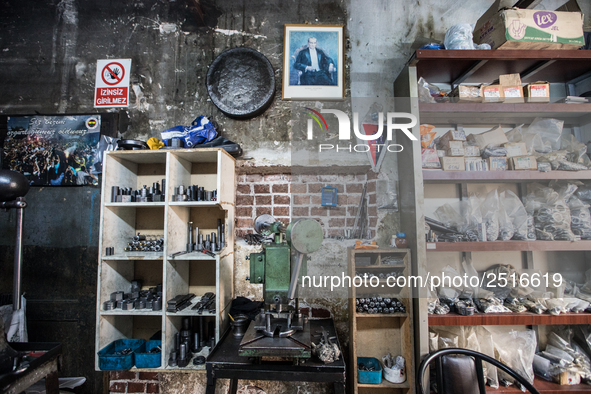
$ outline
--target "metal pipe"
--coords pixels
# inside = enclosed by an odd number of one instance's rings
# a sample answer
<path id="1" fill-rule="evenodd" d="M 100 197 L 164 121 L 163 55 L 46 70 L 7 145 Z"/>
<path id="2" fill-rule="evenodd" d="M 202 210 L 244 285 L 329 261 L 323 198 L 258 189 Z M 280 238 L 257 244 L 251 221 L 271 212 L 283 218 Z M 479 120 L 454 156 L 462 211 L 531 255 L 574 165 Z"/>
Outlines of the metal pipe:
<path id="1" fill-rule="evenodd" d="M 15 257 L 14 262 L 13 295 L 13 310 L 20 310 L 21 306 L 21 301 L 20 297 L 21 291 L 21 273 L 22 251 L 22 241 L 24 217 L 24 207 L 20 207 L 16 209 L 16 234 Z"/>
<path id="2" fill-rule="evenodd" d="M 296 266 L 294 268 L 290 282 L 288 293 L 288 297 L 290 300 L 295 298 L 295 293 L 297 288 L 298 280 L 300 269 L 302 265 L 303 257 L 304 256 L 302 253 L 298 253 Z"/>

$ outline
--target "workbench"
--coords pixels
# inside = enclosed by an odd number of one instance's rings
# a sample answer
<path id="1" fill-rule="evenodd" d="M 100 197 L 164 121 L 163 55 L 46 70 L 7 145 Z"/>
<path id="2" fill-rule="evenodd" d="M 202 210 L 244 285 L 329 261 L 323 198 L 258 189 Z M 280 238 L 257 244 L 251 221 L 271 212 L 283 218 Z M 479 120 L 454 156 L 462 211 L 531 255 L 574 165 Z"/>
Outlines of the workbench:
<path id="1" fill-rule="evenodd" d="M 45 351 L 45 353 L 31 362 L 29 367 L 23 372 L 16 374 L 11 373 L 0 376 L 0 392 L 8 394 L 16 394 L 20 393 L 40 380 L 45 378 L 45 386 L 47 394 L 59 394 L 58 372 L 60 367 L 60 360 L 62 349 L 61 344 L 57 343 L 9 343 L 10 347 L 19 352 L 40 351 Z"/>
<path id="2" fill-rule="evenodd" d="M 233 337 L 231 329 L 228 329 L 212 351 L 206 361 L 207 379 L 206 394 L 215 394 L 216 379 L 230 379 L 230 394 L 236 393 L 238 379 L 280 381 L 334 382 L 335 394 L 345 394 L 345 374 L 346 368 L 342 353 L 339 360 L 329 364 L 325 364 L 314 356 L 299 365 L 294 365 L 292 360 L 288 362 L 272 361 L 264 361 L 258 362 L 253 358 L 238 356 L 238 350 L 242 337 Z M 313 335 L 321 330 L 321 326 L 328 331 L 331 337 L 336 337 L 333 319 L 319 319 L 310 321 L 310 330 Z M 319 343 L 320 338 L 312 336 L 314 343 Z"/>

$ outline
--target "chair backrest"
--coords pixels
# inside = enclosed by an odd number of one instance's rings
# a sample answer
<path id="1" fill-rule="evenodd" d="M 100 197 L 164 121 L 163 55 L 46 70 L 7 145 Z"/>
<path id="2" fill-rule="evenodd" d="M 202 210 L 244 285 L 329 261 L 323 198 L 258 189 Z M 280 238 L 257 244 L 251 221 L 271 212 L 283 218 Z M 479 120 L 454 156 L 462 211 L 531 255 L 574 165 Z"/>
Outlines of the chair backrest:
<path id="1" fill-rule="evenodd" d="M 420 364 L 416 381 L 418 394 L 425 394 L 429 392 L 428 387 L 425 391 L 424 384 L 424 376 L 432 361 L 435 367 L 436 382 L 440 394 L 486 394 L 482 364 L 483 361 L 487 362 L 500 369 L 512 377 L 526 388 L 531 394 L 539 394 L 539 392 L 524 378 L 506 365 L 487 355 L 467 349 L 453 348 L 446 348 L 429 354 Z"/>

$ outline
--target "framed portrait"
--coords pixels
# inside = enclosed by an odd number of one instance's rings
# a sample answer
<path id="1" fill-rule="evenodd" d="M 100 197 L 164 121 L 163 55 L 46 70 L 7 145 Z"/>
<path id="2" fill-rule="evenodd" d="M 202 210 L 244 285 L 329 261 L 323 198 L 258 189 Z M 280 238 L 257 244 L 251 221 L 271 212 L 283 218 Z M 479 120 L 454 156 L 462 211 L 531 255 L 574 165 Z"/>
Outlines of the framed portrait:
<path id="1" fill-rule="evenodd" d="M 344 48 L 343 25 L 308 25 L 286 24 L 284 34 L 284 57 L 282 98 L 286 100 L 339 100 L 344 98 Z"/>

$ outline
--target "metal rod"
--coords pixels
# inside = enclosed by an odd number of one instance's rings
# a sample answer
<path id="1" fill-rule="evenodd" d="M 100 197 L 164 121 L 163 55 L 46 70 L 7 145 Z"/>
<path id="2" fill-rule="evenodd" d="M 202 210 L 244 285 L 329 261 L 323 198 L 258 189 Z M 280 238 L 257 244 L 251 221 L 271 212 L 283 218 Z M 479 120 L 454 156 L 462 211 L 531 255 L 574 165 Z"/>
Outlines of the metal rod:
<path id="1" fill-rule="evenodd" d="M 295 298 L 295 294 L 297 287 L 298 278 L 304 255 L 300 253 L 298 253 L 296 265 L 293 270 L 289 288 L 288 293 L 288 298 L 291 299 Z"/>
<path id="2" fill-rule="evenodd" d="M 21 306 L 21 301 L 20 297 L 21 291 L 21 278 L 22 246 L 23 225 L 24 221 L 24 207 L 22 208 L 17 208 L 16 211 L 16 235 L 15 256 L 14 261 L 13 294 L 13 310 L 20 310 Z"/>

